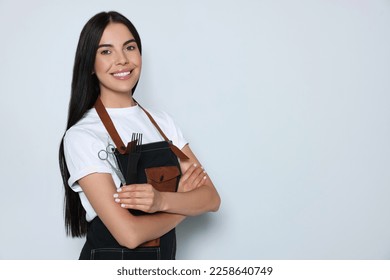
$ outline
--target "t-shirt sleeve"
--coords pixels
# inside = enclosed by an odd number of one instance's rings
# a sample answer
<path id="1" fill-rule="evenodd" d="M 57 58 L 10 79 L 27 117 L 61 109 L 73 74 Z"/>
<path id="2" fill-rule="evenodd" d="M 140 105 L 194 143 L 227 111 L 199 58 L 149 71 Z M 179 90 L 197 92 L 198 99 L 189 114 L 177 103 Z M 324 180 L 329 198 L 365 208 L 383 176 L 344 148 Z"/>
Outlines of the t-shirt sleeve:
<path id="1" fill-rule="evenodd" d="M 68 182 L 69 186 L 76 192 L 82 191 L 77 181 L 86 176 L 93 173 L 112 173 L 107 163 L 98 157 L 98 152 L 103 149 L 105 149 L 104 143 L 86 131 L 72 130 L 68 130 L 64 138 L 64 153 L 66 162 L 70 175 Z"/>
<path id="2" fill-rule="evenodd" d="M 164 112 L 169 128 L 168 128 L 163 132 L 167 131 L 167 135 L 166 136 L 171 140 L 174 145 L 180 149 L 184 148 L 184 146 L 188 144 L 187 140 L 185 139 L 181 130 L 179 126 L 175 123 L 173 119 L 169 114 Z"/>

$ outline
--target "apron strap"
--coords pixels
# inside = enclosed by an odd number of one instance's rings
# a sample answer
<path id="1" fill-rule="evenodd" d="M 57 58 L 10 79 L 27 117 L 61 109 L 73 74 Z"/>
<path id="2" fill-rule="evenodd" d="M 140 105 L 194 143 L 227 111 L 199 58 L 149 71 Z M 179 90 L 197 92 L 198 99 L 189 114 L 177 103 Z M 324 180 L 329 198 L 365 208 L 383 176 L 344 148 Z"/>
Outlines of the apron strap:
<path id="1" fill-rule="evenodd" d="M 96 101 L 94 106 L 102 122 L 110 136 L 114 142 L 118 150 L 121 154 L 125 154 L 126 152 L 126 147 L 119 135 L 110 117 L 101 100 L 99 96 Z"/>
<path id="2" fill-rule="evenodd" d="M 162 137 L 163 137 L 165 141 L 169 143 L 170 148 L 175 155 L 182 160 L 184 160 L 189 159 L 187 155 L 186 155 L 178 148 L 174 145 L 172 143 L 166 136 L 155 120 L 153 118 L 150 113 L 143 108 L 138 102 L 136 102 L 141 109 L 142 109 L 159 132 Z"/>
<path id="3" fill-rule="evenodd" d="M 94 106 L 100 118 L 113 141 L 121 154 L 127 154 L 130 147 L 126 147 L 119 135 L 111 119 L 99 96 L 96 101 Z M 189 159 L 181 150 L 174 145 L 172 143 L 166 136 L 157 123 L 150 114 L 150 113 L 145 110 L 138 102 L 136 102 L 138 105 L 144 112 L 155 127 L 166 142 L 168 142 L 171 150 L 179 159 L 184 160 Z"/>

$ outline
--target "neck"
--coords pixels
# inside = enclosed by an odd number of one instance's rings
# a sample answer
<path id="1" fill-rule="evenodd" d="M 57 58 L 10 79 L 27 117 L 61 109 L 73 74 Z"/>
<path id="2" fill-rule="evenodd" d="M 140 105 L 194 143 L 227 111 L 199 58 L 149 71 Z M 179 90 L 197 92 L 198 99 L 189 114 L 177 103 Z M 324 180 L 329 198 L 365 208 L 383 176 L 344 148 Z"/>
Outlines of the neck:
<path id="1" fill-rule="evenodd" d="M 124 108 L 131 107 L 136 105 L 135 101 L 133 99 L 131 94 L 111 94 L 113 93 L 108 94 L 101 91 L 100 98 L 103 104 L 106 108 Z"/>

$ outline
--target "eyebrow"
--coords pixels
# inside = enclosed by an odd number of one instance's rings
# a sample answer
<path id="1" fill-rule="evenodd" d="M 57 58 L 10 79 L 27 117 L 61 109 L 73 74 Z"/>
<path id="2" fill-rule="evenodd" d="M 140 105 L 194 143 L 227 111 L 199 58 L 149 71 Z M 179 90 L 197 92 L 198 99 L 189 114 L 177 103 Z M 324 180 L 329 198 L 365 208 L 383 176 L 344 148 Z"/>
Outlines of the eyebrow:
<path id="1" fill-rule="evenodd" d="M 123 47 L 124 46 L 130 43 L 135 42 L 136 42 L 135 39 L 130 39 L 123 43 Z M 111 44 L 102 44 L 98 46 L 98 49 L 102 47 L 113 47 L 113 45 Z"/>

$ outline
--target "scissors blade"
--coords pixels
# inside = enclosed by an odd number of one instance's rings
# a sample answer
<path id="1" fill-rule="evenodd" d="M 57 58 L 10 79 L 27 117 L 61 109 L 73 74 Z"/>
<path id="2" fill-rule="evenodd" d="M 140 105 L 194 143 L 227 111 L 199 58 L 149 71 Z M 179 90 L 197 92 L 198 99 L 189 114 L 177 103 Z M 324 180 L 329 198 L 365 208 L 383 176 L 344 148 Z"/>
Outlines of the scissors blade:
<path id="1" fill-rule="evenodd" d="M 113 170 L 120 180 L 122 184 L 122 185 L 126 185 L 126 181 L 122 173 L 119 168 L 118 164 L 114 155 L 113 155 L 115 166 L 112 164 L 108 157 L 108 153 L 105 151 L 107 155 L 107 157 L 103 158 L 99 156 L 100 159 L 103 160 L 107 161 L 110 166 Z M 100 152 L 102 152 L 101 150 Z"/>
<path id="2" fill-rule="evenodd" d="M 121 171 L 117 169 L 114 169 L 115 172 L 119 178 L 122 184 L 122 185 L 126 185 L 126 181 Z"/>

